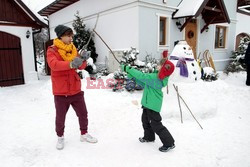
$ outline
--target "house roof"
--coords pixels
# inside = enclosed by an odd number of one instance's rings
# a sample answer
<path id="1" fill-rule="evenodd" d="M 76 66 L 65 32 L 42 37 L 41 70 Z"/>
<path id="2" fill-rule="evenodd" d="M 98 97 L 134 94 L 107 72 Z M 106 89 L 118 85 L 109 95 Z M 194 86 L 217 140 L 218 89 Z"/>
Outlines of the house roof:
<path id="1" fill-rule="evenodd" d="M 189 16 L 194 16 L 198 13 L 197 12 L 201 6 L 204 1 L 205 0 L 184 0 L 179 4 L 178 9 L 179 10 L 175 13 L 174 18 L 181 18 Z"/>
<path id="2" fill-rule="evenodd" d="M 38 13 L 42 16 L 48 16 L 68 6 L 80 0 L 56 0 L 44 8 L 39 11 Z"/>
<path id="3" fill-rule="evenodd" d="M 223 0 L 183 0 L 179 5 L 177 10 L 173 15 L 173 19 L 184 18 L 186 18 L 186 22 L 182 25 L 181 30 L 181 31 L 184 29 L 188 22 L 194 18 L 196 18 L 200 15 L 201 15 L 205 22 L 205 26 L 201 29 L 201 34 L 210 24 L 223 23 L 225 22 L 230 23 L 230 21 L 225 5 Z"/>
<path id="4" fill-rule="evenodd" d="M 237 7 L 237 12 L 248 15 L 250 16 L 250 0 L 238 0 Z"/>
<path id="5" fill-rule="evenodd" d="M 36 28 L 40 28 L 47 27 L 47 24 L 40 20 L 24 3 L 20 0 L 1 0 L 0 4 L 1 8 L 1 13 L 2 13 L 0 17 L 0 25 L 20 26 L 24 26 Z"/>

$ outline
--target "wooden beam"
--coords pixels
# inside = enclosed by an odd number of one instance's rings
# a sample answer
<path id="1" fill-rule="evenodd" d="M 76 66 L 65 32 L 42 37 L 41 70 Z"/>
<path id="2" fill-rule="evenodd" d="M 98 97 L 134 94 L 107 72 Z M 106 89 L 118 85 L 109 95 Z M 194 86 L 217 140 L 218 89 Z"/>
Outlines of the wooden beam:
<path id="1" fill-rule="evenodd" d="M 207 23 L 206 24 L 201 30 L 201 33 L 203 33 L 206 28 L 217 18 L 215 17 L 212 19 Z"/>
<path id="2" fill-rule="evenodd" d="M 188 23 L 188 22 L 192 20 L 193 17 L 188 17 L 190 18 L 187 18 L 185 22 L 180 29 L 180 31 L 182 31 Z"/>
<path id="3" fill-rule="evenodd" d="M 237 2 L 238 8 L 240 6 L 249 5 L 250 4 L 250 0 L 238 0 L 238 4 Z"/>
<path id="4" fill-rule="evenodd" d="M 196 18 L 200 15 L 206 6 L 208 4 L 209 0 L 204 0 L 203 2 L 194 16 Z"/>
<path id="5" fill-rule="evenodd" d="M 224 1 L 220 0 L 217 0 L 218 4 L 219 4 L 222 11 L 221 13 L 222 13 L 225 20 L 229 23 L 230 23 L 230 19 L 226 10 L 226 5 L 225 7 Z"/>
<path id="6" fill-rule="evenodd" d="M 174 15 L 176 14 L 179 9 L 176 10 L 176 11 L 172 13 L 172 19 L 174 19 Z"/>
<path id="7" fill-rule="evenodd" d="M 216 8 L 211 8 L 213 7 L 206 6 L 204 9 L 211 11 L 217 12 L 221 12 L 221 10 Z"/>

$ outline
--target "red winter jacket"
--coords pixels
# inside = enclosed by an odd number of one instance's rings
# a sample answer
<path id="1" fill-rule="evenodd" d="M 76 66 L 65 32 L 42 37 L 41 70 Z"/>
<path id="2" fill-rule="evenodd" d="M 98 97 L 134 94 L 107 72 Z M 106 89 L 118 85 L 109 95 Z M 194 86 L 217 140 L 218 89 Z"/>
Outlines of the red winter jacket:
<path id="1" fill-rule="evenodd" d="M 53 95 L 66 95 L 64 96 L 74 95 L 80 92 L 81 90 L 81 80 L 75 69 L 71 69 L 69 64 L 71 63 L 68 61 L 64 61 L 60 55 L 56 46 L 50 46 L 47 51 L 47 60 L 48 64 L 51 69 L 52 91 L 53 90 Z M 87 65 L 86 61 L 84 61 L 81 67 L 79 67 L 80 70 L 85 69 Z"/>

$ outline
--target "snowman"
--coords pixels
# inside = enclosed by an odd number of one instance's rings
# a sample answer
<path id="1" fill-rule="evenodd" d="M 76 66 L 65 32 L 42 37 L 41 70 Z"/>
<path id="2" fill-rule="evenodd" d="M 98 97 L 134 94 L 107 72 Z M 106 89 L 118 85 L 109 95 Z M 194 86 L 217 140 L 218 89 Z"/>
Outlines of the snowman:
<path id="1" fill-rule="evenodd" d="M 173 74 L 171 76 L 172 81 L 179 82 L 193 82 L 197 81 L 201 79 L 201 70 L 198 64 L 194 58 L 194 56 L 193 52 L 191 48 L 187 43 L 186 41 L 179 41 L 179 42 L 174 48 L 172 52 L 169 57 L 169 59 L 175 66 L 175 70 Z"/>

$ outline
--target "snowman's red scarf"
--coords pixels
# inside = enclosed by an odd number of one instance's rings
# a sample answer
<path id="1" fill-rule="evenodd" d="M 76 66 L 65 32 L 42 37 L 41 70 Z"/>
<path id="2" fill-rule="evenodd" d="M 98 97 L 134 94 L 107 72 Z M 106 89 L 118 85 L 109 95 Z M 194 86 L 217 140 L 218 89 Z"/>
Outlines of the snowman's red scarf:
<path id="1" fill-rule="evenodd" d="M 186 77 L 188 77 L 188 69 L 186 63 L 186 61 L 191 61 L 195 60 L 191 58 L 186 58 L 174 56 L 170 56 L 170 60 L 178 60 L 177 65 L 176 63 L 176 67 L 180 67 L 180 75 Z"/>

